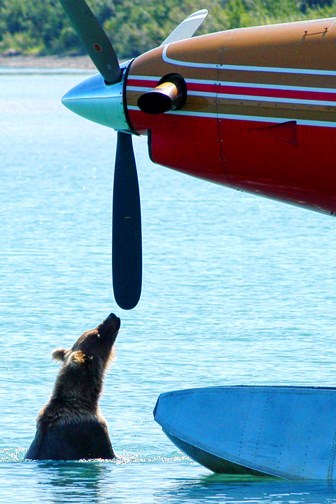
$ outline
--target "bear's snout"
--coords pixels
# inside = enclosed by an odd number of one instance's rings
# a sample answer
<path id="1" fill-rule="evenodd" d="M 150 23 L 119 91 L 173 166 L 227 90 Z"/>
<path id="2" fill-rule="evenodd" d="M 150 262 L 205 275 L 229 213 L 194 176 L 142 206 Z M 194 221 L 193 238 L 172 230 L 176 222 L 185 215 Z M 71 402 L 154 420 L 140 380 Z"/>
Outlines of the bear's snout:
<path id="1" fill-rule="evenodd" d="M 118 325 L 118 329 L 120 326 L 120 318 L 115 315 L 114 313 L 110 313 L 108 317 L 104 320 L 102 324 L 109 323 L 113 323 Z"/>
<path id="2" fill-rule="evenodd" d="M 121 321 L 120 320 L 114 313 L 111 313 L 97 328 L 100 334 L 103 336 L 117 333 L 119 330 Z"/>
<path id="3" fill-rule="evenodd" d="M 71 349 L 71 351 L 75 351 L 80 350 L 88 355 L 103 353 L 102 358 L 105 352 L 111 353 L 110 352 L 118 334 L 121 322 L 117 316 L 111 313 L 105 320 L 94 329 L 84 332 L 74 344 Z M 104 359 L 108 357 L 107 353 Z"/>

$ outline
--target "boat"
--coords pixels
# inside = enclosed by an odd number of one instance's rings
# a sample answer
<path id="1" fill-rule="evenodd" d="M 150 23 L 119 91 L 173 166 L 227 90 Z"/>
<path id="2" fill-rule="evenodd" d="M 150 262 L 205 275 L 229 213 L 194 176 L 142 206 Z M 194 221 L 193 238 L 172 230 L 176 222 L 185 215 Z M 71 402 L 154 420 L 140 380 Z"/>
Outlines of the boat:
<path id="1" fill-rule="evenodd" d="M 244 386 L 237 385 L 187 389 L 163 393 L 159 396 L 154 411 L 154 417 L 170 440 L 180 449 L 194 460 L 215 473 L 266 476 L 294 479 L 336 480 L 336 475 L 336 387 L 288 386 Z"/>

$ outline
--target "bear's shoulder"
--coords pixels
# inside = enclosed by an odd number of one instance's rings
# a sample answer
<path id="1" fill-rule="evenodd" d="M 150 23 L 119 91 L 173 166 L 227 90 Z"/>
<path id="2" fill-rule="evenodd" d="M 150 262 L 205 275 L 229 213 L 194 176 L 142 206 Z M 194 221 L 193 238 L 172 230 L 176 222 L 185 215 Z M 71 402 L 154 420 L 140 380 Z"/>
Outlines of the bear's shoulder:
<path id="1" fill-rule="evenodd" d="M 37 420 L 37 424 L 47 426 L 80 422 L 96 422 L 105 423 L 105 421 L 100 414 L 98 405 L 84 400 L 86 398 L 74 400 L 73 398 L 69 399 L 60 397 L 52 397 L 47 404 L 43 407 L 38 416 Z"/>

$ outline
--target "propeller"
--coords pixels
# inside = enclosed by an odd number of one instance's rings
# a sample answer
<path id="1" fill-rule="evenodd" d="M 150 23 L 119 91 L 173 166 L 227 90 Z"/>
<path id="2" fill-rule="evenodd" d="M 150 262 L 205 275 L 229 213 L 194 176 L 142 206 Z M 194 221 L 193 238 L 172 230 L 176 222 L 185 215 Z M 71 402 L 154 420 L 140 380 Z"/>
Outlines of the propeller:
<path id="1" fill-rule="evenodd" d="M 123 72 L 128 64 L 120 66 L 115 52 L 105 32 L 98 22 L 85 0 L 59 0 L 72 25 L 77 33 L 101 76 L 96 76 L 78 85 L 63 97 L 63 103 L 71 110 L 93 121 L 113 127 L 118 131 L 113 190 L 112 254 L 113 289 L 116 302 L 123 309 L 133 309 L 140 299 L 142 280 L 142 252 L 140 195 L 131 134 L 124 112 L 123 93 Z M 161 45 L 191 37 L 203 21 L 207 15 L 207 10 L 201 10 L 191 15 L 178 25 Z M 174 105 L 178 98 L 173 97 L 170 102 Z M 174 93 L 178 94 L 180 90 L 175 91 L 172 87 Z M 158 95 L 153 94 L 155 101 Z"/>
<path id="2" fill-rule="evenodd" d="M 113 288 L 116 302 L 121 308 L 126 310 L 134 308 L 140 299 L 142 278 L 141 214 L 139 188 L 131 135 L 127 133 L 118 132 L 113 191 L 113 213 L 112 256 Z M 120 81 L 122 73 L 117 57 L 110 41 L 89 7 L 84 0 L 59 0 L 87 51 L 90 57 L 107 84 L 113 84 Z"/>
<path id="3" fill-rule="evenodd" d="M 68 16 L 73 27 L 77 33 L 86 49 L 88 54 L 107 84 L 111 84 L 120 80 L 121 76 L 121 71 L 117 57 L 111 43 L 106 34 L 98 22 L 90 8 L 84 0 L 60 0 L 61 5 Z"/>

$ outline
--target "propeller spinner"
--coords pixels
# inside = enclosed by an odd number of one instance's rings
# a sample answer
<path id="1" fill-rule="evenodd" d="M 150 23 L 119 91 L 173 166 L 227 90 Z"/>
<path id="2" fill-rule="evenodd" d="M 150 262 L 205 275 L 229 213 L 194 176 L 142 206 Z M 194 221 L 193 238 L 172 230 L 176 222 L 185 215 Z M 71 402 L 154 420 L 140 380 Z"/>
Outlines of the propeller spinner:
<path id="1" fill-rule="evenodd" d="M 59 0 L 63 8 L 100 74 L 92 77 L 81 83 L 67 93 L 62 100 L 63 104 L 75 113 L 100 124 L 111 127 L 118 131 L 113 191 L 112 264 L 114 297 L 117 303 L 122 309 L 133 309 L 137 304 L 141 296 L 142 272 L 141 213 L 139 187 L 130 128 L 125 115 L 123 96 L 125 74 L 130 62 L 120 65 L 110 41 L 89 7 L 84 0 Z M 183 103 L 184 96 L 180 97 L 181 90 L 177 82 L 173 82 L 162 86 L 148 98 L 142 99 L 145 104 L 144 110 L 149 113 L 161 113 L 167 110 L 166 103 L 175 107 L 177 103 Z M 207 10 L 201 10 L 191 15 L 176 27 L 162 45 L 191 37 L 207 16 Z M 160 110 L 156 110 L 156 102 L 161 106 Z M 152 99 L 155 103 L 154 110 L 151 104 Z"/>

